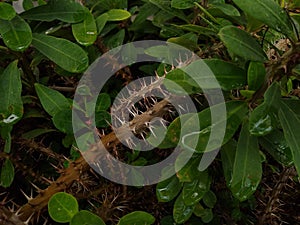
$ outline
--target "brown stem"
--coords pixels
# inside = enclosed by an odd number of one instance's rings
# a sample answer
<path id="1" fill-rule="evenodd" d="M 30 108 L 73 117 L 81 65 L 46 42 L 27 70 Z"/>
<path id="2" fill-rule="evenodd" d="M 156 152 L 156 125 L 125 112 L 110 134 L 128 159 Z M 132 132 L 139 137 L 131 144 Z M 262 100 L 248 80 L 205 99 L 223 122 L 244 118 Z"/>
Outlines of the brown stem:
<path id="1" fill-rule="evenodd" d="M 54 194 L 58 192 L 65 191 L 72 185 L 72 183 L 80 178 L 81 174 L 86 172 L 91 168 L 87 162 L 96 160 L 94 157 L 99 157 L 99 151 L 98 151 L 99 146 L 92 146 L 87 152 L 94 154 L 88 154 L 88 157 L 93 156 L 92 158 L 87 158 L 82 156 L 74 162 L 71 163 L 69 167 L 62 172 L 60 176 L 57 180 L 52 182 L 48 188 L 44 190 L 40 190 L 38 195 L 34 198 L 28 201 L 28 203 L 24 205 L 20 208 L 20 219 L 25 221 L 32 215 L 38 214 L 41 210 L 47 206 L 49 200 Z M 141 131 L 144 129 L 145 123 L 151 121 L 153 118 L 162 116 L 168 112 L 168 106 L 169 102 L 166 100 L 162 100 L 155 105 L 151 108 L 142 114 L 137 116 L 130 122 L 131 126 L 135 126 L 135 131 Z M 120 143 L 114 132 L 112 132 L 106 135 L 101 138 L 101 143 L 109 149 L 114 147 Z"/>

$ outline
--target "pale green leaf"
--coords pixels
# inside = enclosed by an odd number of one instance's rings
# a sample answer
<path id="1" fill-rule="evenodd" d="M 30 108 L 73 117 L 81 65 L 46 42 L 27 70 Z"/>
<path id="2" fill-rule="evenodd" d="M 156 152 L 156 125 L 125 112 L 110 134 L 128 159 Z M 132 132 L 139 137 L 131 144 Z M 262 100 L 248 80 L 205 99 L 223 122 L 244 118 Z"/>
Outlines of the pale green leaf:
<path id="1" fill-rule="evenodd" d="M 130 18 L 131 16 L 130 12 L 127 11 L 122 9 L 112 9 L 107 12 L 106 12 L 108 16 L 108 21 L 120 21 Z"/>
<path id="2" fill-rule="evenodd" d="M 78 202 L 77 202 L 76 198 L 69 194 L 62 192 L 58 192 L 51 197 L 48 203 L 48 211 L 50 216 L 54 221 L 62 223 L 70 222 L 73 217 L 79 210 Z"/>
<path id="3" fill-rule="evenodd" d="M 72 25 L 72 32 L 77 42 L 82 45 L 87 46 L 91 45 L 96 41 L 97 35 L 97 28 L 96 23 L 94 17 L 91 12 L 87 9 L 85 9 L 85 16 L 83 21 Z"/>

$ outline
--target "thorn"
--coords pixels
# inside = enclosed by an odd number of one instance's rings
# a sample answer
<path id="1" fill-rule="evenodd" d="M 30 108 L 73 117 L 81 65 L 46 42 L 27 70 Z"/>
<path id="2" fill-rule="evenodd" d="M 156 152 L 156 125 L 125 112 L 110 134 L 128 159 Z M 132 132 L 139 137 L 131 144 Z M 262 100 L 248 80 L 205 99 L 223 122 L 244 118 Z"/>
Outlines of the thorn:
<path id="1" fill-rule="evenodd" d="M 29 223 L 32 218 L 34 214 L 33 212 L 29 217 L 24 223 L 24 224 L 29 225 Z"/>
<path id="2" fill-rule="evenodd" d="M 31 196 L 30 197 L 27 195 L 25 193 L 21 188 L 20 190 L 27 200 L 29 201 L 33 199 L 32 194 L 33 196 L 32 189 L 31 192 Z"/>
<path id="3" fill-rule="evenodd" d="M 38 187 L 33 183 L 30 181 L 28 182 L 35 188 L 38 193 L 42 192 L 43 190 Z"/>
<path id="4" fill-rule="evenodd" d="M 53 183 L 54 182 L 44 177 L 41 177 L 41 178 L 50 184 L 51 184 Z M 69 159 L 68 161 L 70 161 Z"/>

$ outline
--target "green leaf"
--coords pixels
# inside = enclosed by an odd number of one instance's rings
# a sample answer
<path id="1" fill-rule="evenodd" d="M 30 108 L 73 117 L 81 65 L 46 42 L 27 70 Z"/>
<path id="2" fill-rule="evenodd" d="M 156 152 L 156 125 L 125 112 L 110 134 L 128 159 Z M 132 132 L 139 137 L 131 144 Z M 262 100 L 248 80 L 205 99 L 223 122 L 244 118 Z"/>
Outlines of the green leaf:
<path id="1" fill-rule="evenodd" d="M 58 192 L 51 197 L 48 203 L 48 211 L 50 216 L 54 221 L 62 223 L 70 222 L 74 215 L 78 213 L 79 209 L 78 203 L 75 197 L 74 197 L 70 194 L 69 194 L 62 192 Z"/>
<path id="2" fill-rule="evenodd" d="M 59 130 L 64 133 L 71 134 L 73 133 L 72 118 L 72 111 L 69 107 L 68 109 L 64 109 L 54 114 L 53 118 L 52 119 L 54 126 Z"/>
<path id="3" fill-rule="evenodd" d="M 108 19 L 108 15 L 109 14 L 106 13 L 102 14 L 96 18 L 95 23 L 96 21 L 97 30 L 97 34 L 100 34 L 104 27 Z"/>
<path id="4" fill-rule="evenodd" d="M 80 22 L 84 19 L 85 15 L 85 11 L 84 7 L 77 2 L 70 0 L 63 0 L 65 1 L 57 0 L 49 0 L 48 4 L 35 7 L 22 13 L 21 16 L 25 19 L 31 20 L 46 21 L 60 20 L 67 23 L 76 23 Z"/>
<path id="5" fill-rule="evenodd" d="M 156 187 L 156 194 L 158 201 L 163 202 L 168 202 L 174 199 L 179 193 L 181 191 L 182 185 L 177 177 L 178 176 L 172 176 L 172 177 L 168 179 L 158 183 Z"/>
<path id="6" fill-rule="evenodd" d="M 220 38 L 224 43 L 228 50 L 229 51 L 233 54 L 241 57 L 247 60 L 263 62 L 266 60 L 266 56 L 264 52 L 258 42 L 248 33 L 234 26 L 226 26 L 220 30 L 218 36 L 219 34 Z"/>
<path id="7" fill-rule="evenodd" d="M 176 174 L 180 181 L 181 182 L 191 182 L 199 176 L 200 172 L 198 169 L 198 166 L 200 162 L 201 158 L 202 157 L 194 157 L 189 160 L 186 164 L 184 164 L 189 157 L 191 157 L 184 152 L 177 157 L 177 158 L 175 162 L 175 171 L 179 171 Z M 181 166 L 184 165 L 183 167 Z M 181 168 L 180 170 L 178 169 Z"/>
<path id="8" fill-rule="evenodd" d="M 212 4 L 211 7 L 209 7 L 207 11 L 213 16 L 218 17 L 224 17 L 229 16 L 236 17 L 240 16 L 240 14 L 238 10 L 233 6 L 229 4 L 219 3 L 215 4 Z"/>
<path id="9" fill-rule="evenodd" d="M 265 80 L 266 72 L 265 68 L 263 63 L 259 62 L 255 62 L 251 61 L 249 65 L 247 74 L 248 78 L 248 89 L 251 90 L 258 90 L 262 85 Z"/>
<path id="10" fill-rule="evenodd" d="M 118 225 L 134 225 L 132 224 L 139 225 L 150 225 L 154 223 L 155 222 L 155 218 L 150 214 L 146 212 L 140 211 L 136 211 L 131 213 L 130 213 L 124 216 L 119 220 Z"/>
<path id="11" fill-rule="evenodd" d="M 176 223 L 181 224 L 182 224 L 188 220 L 191 216 L 193 212 L 195 206 L 188 206 L 184 204 L 183 196 L 182 194 L 178 196 L 175 202 L 173 209 L 173 217 Z"/>
<path id="12" fill-rule="evenodd" d="M 57 131 L 58 130 L 53 129 L 43 128 L 39 128 L 37 129 L 31 130 L 22 134 L 21 137 L 25 139 L 28 139 L 29 140 L 37 137 L 44 134 Z"/>
<path id="13" fill-rule="evenodd" d="M 234 196 L 241 201 L 243 201 L 247 199 L 255 192 L 257 187 L 260 182 L 262 175 L 262 168 L 257 137 L 251 135 L 248 130 L 248 123 L 245 123 L 242 128 L 239 138 L 234 162 L 232 179 L 230 184 L 230 188 Z"/>
<path id="14" fill-rule="evenodd" d="M 171 3 L 171 7 L 178 9 L 183 9 L 192 8 L 194 5 L 194 0 L 172 0 Z"/>
<path id="15" fill-rule="evenodd" d="M 281 108 L 279 111 L 279 116 L 280 122 L 282 126 L 285 138 L 289 146 L 292 153 L 293 159 L 294 164 L 298 173 L 299 176 L 300 174 L 300 150 L 299 152 L 300 146 L 300 141 L 299 143 L 300 135 L 300 120 L 298 116 L 292 111 L 290 107 L 289 107 L 284 103 L 282 103 Z"/>
<path id="16" fill-rule="evenodd" d="M 286 166 L 289 166 L 293 164 L 293 159 L 291 151 L 284 136 L 283 132 L 277 129 L 276 129 L 269 134 L 259 139 L 259 144 L 278 162 Z"/>
<path id="17" fill-rule="evenodd" d="M 13 128 L 13 126 L 11 125 L 7 125 L 5 126 L 0 126 L 0 128 L 1 138 L 5 141 L 5 145 L 3 151 L 8 154 L 10 153 L 11 149 L 11 140 L 12 140 L 11 136 L 11 132 Z"/>
<path id="18" fill-rule="evenodd" d="M 215 77 L 218 81 L 222 89 L 227 91 L 238 88 L 243 87 L 246 83 L 246 78 L 247 76 L 245 70 L 242 69 L 231 63 L 218 59 L 206 59 L 204 60 L 203 60 L 207 66 L 211 69 Z"/>
<path id="19" fill-rule="evenodd" d="M 125 31 L 126 30 L 122 29 L 120 30 L 116 33 L 111 36 L 106 37 L 105 42 L 104 44 L 110 49 L 117 47 L 123 44 L 123 43 L 125 36 Z"/>
<path id="20" fill-rule="evenodd" d="M 278 126 L 278 118 L 277 114 L 280 107 L 281 99 L 281 93 L 279 84 L 275 81 L 267 90 L 264 95 L 264 102 L 256 108 L 254 110 L 251 114 L 250 116 L 249 127 L 250 133 L 257 136 L 261 136 L 265 135 L 269 133 L 277 126 Z"/>
<path id="21" fill-rule="evenodd" d="M 85 16 L 83 21 L 79 23 L 73 24 L 72 25 L 72 32 L 77 42 L 82 45 L 87 46 L 91 45 L 96 41 L 97 35 L 97 28 L 96 23 L 94 17 L 90 11 L 86 8 L 85 9 Z"/>
<path id="22" fill-rule="evenodd" d="M 268 108 L 266 104 L 261 104 L 252 111 L 254 112 L 251 112 L 249 122 L 249 130 L 252 135 L 259 136 L 263 136 L 271 132 L 274 128 L 272 124 L 272 120 L 271 117 L 268 112 Z"/>
<path id="23" fill-rule="evenodd" d="M 18 15 L 13 18 L 14 19 L 8 20 L 4 20 L 0 19 L 0 33 L 6 46 L 12 50 L 15 51 L 23 51 L 27 49 L 31 43 L 32 39 L 32 34 L 30 26 L 19 16 Z"/>
<path id="24" fill-rule="evenodd" d="M 32 43 L 35 48 L 65 70 L 74 73 L 79 73 L 84 71 L 88 66 L 88 57 L 85 51 L 77 45 L 65 39 L 48 36 L 47 35 L 34 33 L 33 35 L 33 39 Z"/>
<path id="25" fill-rule="evenodd" d="M 222 120 L 225 118 L 221 118 L 212 125 L 211 122 L 211 110 L 215 110 L 217 112 L 223 110 L 223 104 L 215 105 L 200 112 L 196 114 L 186 121 L 182 129 L 185 135 L 183 140 L 181 142 L 182 147 L 187 149 L 192 150 L 190 146 L 195 146 L 195 143 L 197 143 L 196 149 L 194 149 L 197 153 L 201 153 L 205 151 L 209 152 L 221 147 L 219 144 L 221 140 L 215 141 L 217 142 L 210 141 L 210 145 L 207 147 L 212 127 L 216 130 L 214 130 L 217 134 L 216 139 L 221 138 L 217 135 L 223 136 L 216 127 L 222 127 L 226 122 L 226 129 L 224 137 L 222 143 L 222 145 L 228 142 L 233 136 L 237 130 L 241 123 L 244 117 L 248 110 L 245 102 L 239 101 L 230 101 L 226 103 L 227 116 L 226 120 Z M 201 126 L 201 130 L 196 130 L 197 126 L 197 119 Z"/>
<path id="26" fill-rule="evenodd" d="M 207 171 L 206 170 L 202 172 L 199 172 L 199 175 L 194 179 L 190 182 L 185 183 L 183 189 L 183 198 L 185 205 L 191 206 L 189 205 L 194 205 L 200 201 L 208 190 L 209 190 L 211 181 Z"/>
<path id="27" fill-rule="evenodd" d="M 177 17 L 188 23 L 189 23 L 189 21 L 186 17 L 182 10 L 171 8 L 171 1 L 157 0 L 149 0 L 149 2 L 153 4 L 162 10 L 165 15 L 168 14 L 173 15 L 171 16 Z"/>
<path id="28" fill-rule="evenodd" d="M 127 19 L 131 17 L 131 13 L 125 10 L 121 9 L 112 9 L 107 12 L 106 12 L 108 16 L 108 21 L 121 21 Z"/>
<path id="29" fill-rule="evenodd" d="M 213 215 L 212 209 L 204 209 L 203 213 L 201 218 L 204 223 L 208 223 L 212 221 L 214 216 Z"/>
<path id="30" fill-rule="evenodd" d="M 101 128 L 99 127 L 103 127 L 104 128 L 109 126 L 110 123 L 111 125 L 111 117 L 110 113 L 106 112 L 108 111 L 101 110 L 100 111 L 96 111 L 95 114 L 95 119 L 96 127 Z"/>
<path id="31" fill-rule="evenodd" d="M 0 124 L 11 125 L 15 124 L 16 122 L 20 120 L 23 114 L 23 104 L 21 96 L 22 88 L 21 77 L 20 72 L 18 68 L 18 61 L 16 60 L 9 64 L 2 74 L 0 76 L 0 103 L 1 101 L 0 108 Z"/>
<path id="32" fill-rule="evenodd" d="M 203 201 L 206 206 L 210 208 L 213 208 L 217 201 L 217 198 L 215 194 L 210 189 L 208 192 L 207 191 L 203 197 Z"/>
<path id="33" fill-rule="evenodd" d="M 59 92 L 55 90 L 49 88 L 43 85 L 36 83 L 35 85 L 35 89 L 39 98 L 44 109 L 49 115 L 54 116 L 59 112 L 66 109 L 70 108 L 70 104 L 66 97 L 65 97 Z"/>
<path id="34" fill-rule="evenodd" d="M 184 25 L 176 25 L 177 28 L 182 29 L 187 31 L 196 33 L 200 35 L 211 36 L 215 36 L 217 35 L 215 31 L 212 29 L 205 27 L 197 25 L 190 24 L 186 24 Z"/>
<path id="35" fill-rule="evenodd" d="M 13 7 L 11 7 L 13 6 L 7 3 L 1 2 L 0 3 L 0 19 L 6 20 L 10 20 L 14 18 L 16 15 L 16 13 Z"/>
<path id="36" fill-rule="evenodd" d="M 227 187 L 231 186 L 230 185 L 230 182 L 232 178 L 233 170 L 234 163 L 236 150 L 237 146 L 237 142 L 233 139 L 231 140 L 223 146 L 222 145 L 221 154 L 221 158 L 224 176 L 225 178 Z"/>
<path id="37" fill-rule="evenodd" d="M 5 188 L 9 187 L 12 183 L 14 179 L 15 172 L 14 171 L 14 167 L 12 163 L 9 159 L 6 159 L 4 162 L 3 166 L 2 164 L 1 175 L 1 186 L 3 186 Z"/>
<path id="38" fill-rule="evenodd" d="M 30 9 L 33 8 L 34 8 L 33 0 L 23 0 L 23 1 L 22 5 L 25 11 Z"/>
<path id="39" fill-rule="evenodd" d="M 295 40 L 295 35 L 293 31 L 293 27 L 287 14 L 275 1 L 271 0 L 233 0 L 234 3 L 241 9 L 252 17 L 256 19 L 261 21 L 270 27 L 286 35 Z"/>
<path id="40" fill-rule="evenodd" d="M 94 214 L 86 210 L 81 210 L 73 216 L 70 222 L 70 225 L 105 225 L 104 221 L 101 218 Z"/>
<path id="41" fill-rule="evenodd" d="M 96 113 L 97 111 L 106 110 L 110 107 L 111 103 L 111 99 L 109 95 L 110 94 L 104 93 L 102 93 L 98 96 L 95 109 Z"/>

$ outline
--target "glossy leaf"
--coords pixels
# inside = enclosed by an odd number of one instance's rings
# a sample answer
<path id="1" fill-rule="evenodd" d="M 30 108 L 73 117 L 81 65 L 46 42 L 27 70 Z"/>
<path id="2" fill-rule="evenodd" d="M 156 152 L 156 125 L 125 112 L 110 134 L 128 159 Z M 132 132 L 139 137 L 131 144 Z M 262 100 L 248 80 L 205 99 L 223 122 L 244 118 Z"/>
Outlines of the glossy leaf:
<path id="1" fill-rule="evenodd" d="M 130 18 L 131 16 L 130 12 L 127 11 L 122 9 L 112 9 L 107 12 L 106 12 L 108 16 L 108 21 L 120 21 Z"/>
<path id="2" fill-rule="evenodd" d="M 6 20 L 10 20 L 14 18 L 16 15 L 16 13 L 13 7 L 11 7 L 13 6 L 7 3 L 1 2 L 0 3 L 0 19 Z"/>
<path id="3" fill-rule="evenodd" d="M 39 98 L 44 109 L 49 115 L 54 116 L 59 112 L 66 109 L 70 108 L 70 104 L 66 97 L 65 97 L 59 92 L 55 90 L 49 88 L 43 85 L 36 83 L 35 85 L 35 89 Z"/>
<path id="4" fill-rule="evenodd" d="M 247 199 L 255 192 L 257 187 L 261 180 L 262 174 L 262 168 L 257 137 L 251 135 L 248 130 L 248 125 L 249 124 L 245 123 L 242 128 L 238 142 L 235 158 L 233 169 L 232 179 L 230 184 L 230 188 L 234 196 L 241 201 L 243 201 Z"/>
<path id="5" fill-rule="evenodd" d="M 35 48 L 65 70 L 70 72 L 75 73 L 83 72 L 88 66 L 88 57 L 85 51 L 77 45 L 65 39 L 35 33 L 33 35 L 33 39 L 32 43 Z"/>
<path id="6" fill-rule="evenodd" d="M 259 144 L 278 162 L 286 166 L 289 166 L 293 164 L 293 159 L 291 151 L 284 136 L 283 132 L 277 129 L 276 129 L 269 134 L 259 139 Z"/>
<path id="7" fill-rule="evenodd" d="M 254 110 L 250 115 L 249 126 L 250 133 L 257 136 L 262 136 L 268 134 L 278 125 L 277 120 L 278 122 L 278 118 L 277 114 L 280 107 L 281 99 L 281 93 L 279 84 L 275 81 L 267 90 L 264 95 L 264 102 L 256 108 Z"/>
<path id="8" fill-rule="evenodd" d="M 1 186 L 3 186 L 5 188 L 9 187 L 12 183 L 14 179 L 15 172 L 14 171 L 14 167 L 10 159 L 6 159 L 4 162 L 3 166 L 2 164 L 1 174 L 0 178 L 1 178 L 0 182 Z"/>
<path id="9" fill-rule="evenodd" d="M 192 8 L 194 5 L 194 0 L 172 0 L 171 3 L 171 7 L 178 9 L 183 9 Z"/>
<path id="10" fill-rule="evenodd" d="M 234 26 L 227 26 L 223 28 L 219 31 L 219 33 L 220 39 L 223 41 L 229 52 L 233 54 L 243 58 L 247 60 L 263 62 L 266 60 L 266 56 L 258 42 L 248 33 Z"/>
<path id="11" fill-rule="evenodd" d="M 168 202 L 174 199 L 179 193 L 181 191 L 182 185 L 179 180 L 176 176 L 172 176 L 172 177 L 168 179 L 158 183 L 156 187 L 156 194 L 158 201 L 163 202 Z"/>
<path id="12" fill-rule="evenodd" d="M 22 89 L 21 76 L 20 72 L 18 68 L 18 61 L 16 60 L 9 64 L 2 74 L 0 76 L 0 103 L 1 101 L 0 108 L 0 124 L 8 125 L 12 125 L 16 123 L 16 122 L 20 120 L 23 114 L 23 104 L 21 96 Z"/>
<path id="13" fill-rule="evenodd" d="M 299 143 L 300 137 L 300 120 L 294 112 L 284 103 L 283 102 L 281 108 L 279 111 L 279 118 L 284 132 L 284 136 L 289 146 L 292 153 L 293 159 L 294 164 L 298 173 L 299 175 L 300 173 L 300 151 L 299 153 L 300 145 L 300 141 Z"/>
<path id="14" fill-rule="evenodd" d="M 263 63 L 259 62 L 255 62 L 251 61 L 249 65 L 247 74 L 248 80 L 248 89 L 251 90 L 258 90 L 262 85 L 265 79 L 266 73 L 266 71 Z"/>
<path id="15" fill-rule="evenodd" d="M 251 134 L 257 136 L 263 136 L 271 132 L 274 128 L 272 124 L 272 120 L 271 117 L 268 112 L 269 111 L 268 108 L 266 104 L 261 104 L 252 111 L 254 112 L 251 112 L 249 123 L 249 129 Z"/>
<path id="16" fill-rule="evenodd" d="M 223 107 L 223 104 L 218 104 L 206 109 L 195 115 L 186 121 L 182 129 L 185 134 L 187 134 L 181 142 L 182 147 L 187 148 L 190 150 L 191 146 L 195 146 L 195 142 L 197 145 L 195 151 L 199 153 L 206 151 L 209 152 L 221 147 L 219 138 L 224 135 L 216 127 L 222 127 L 226 122 L 226 129 L 222 143 L 222 145 L 228 142 L 233 136 L 237 130 L 243 119 L 248 110 L 247 106 L 244 102 L 238 101 L 231 101 L 226 103 L 227 117 L 225 121 L 221 118 L 212 125 L 211 122 L 211 110 L 221 111 Z M 212 127 L 217 130 L 217 135 L 215 138 L 219 140 L 215 142 L 211 141 L 209 146 L 207 146 L 211 131 Z M 196 120 L 198 120 L 201 127 L 200 131 L 195 130 L 197 124 Z M 217 136 L 220 135 L 220 137 Z"/>
<path id="17" fill-rule="evenodd" d="M 64 133 L 72 134 L 73 133 L 72 118 L 72 111 L 69 107 L 69 109 L 64 109 L 54 114 L 53 118 L 52 119 L 53 123 L 56 128 Z"/>
<path id="18" fill-rule="evenodd" d="M 77 2 L 70 0 L 63 0 L 65 1 L 57 0 L 50 0 L 47 4 L 38 6 L 24 12 L 20 15 L 25 19 L 32 20 L 44 21 L 48 21 L 49 22 L 57 19 L 68 23 L 77 23 L 83 21 L 83 20 L 85 16 L 85 11 L 84 7 Z"/>
<path id="19" fill-rule="evenodd" d="M 176 223 L 181 224 L 182 224 L 188 220 L 191 216 L 193 212 L 195 206 L 188 206 L 184 204 L 183 196 L 182 194 L 178 196 L 175 202 L 173 209 L 173 217 Z"/>
<path id="20" fill-rule="evenodd" d="M 275 1 L 271 0 L 233 0 L 234 3 L 241 9 L 252 17 L 256 19 L 261 21 L 270 27 L 294 39 L 295 39 L 295 35 L 293 31 L 293 27 L 287 14 Z"/>
<path id="21" fill-rule="evenodd" d="M 86 210 L 81 210 L 73 216 L 70 222 L 70 225 L 105 225 L 104 221 L 98 216 Z"/>
<path id="22" fill-rule="evenodd" d="M 150 214 L 146 212 L 140 211 L 136 211 L 131 213 L 130 213 L 122 217 L 119 221 L 117 225 L 134 225 L 132 224 L 139 225 L 150 225 L 154 223 L 155 222 L 155 218 Z"/>
<path id="23" fill-rule="evenodd" d="M 185 183 L 183 189 L 183 199 L 185 204 L 189 206 L 190 205 L 194 205 L 200 201 L 208 190 L 209 190 L 210 186 L 210 178 L 207 171 L 202 171 L 204 172 L 199 172 L 199 175 L 194 179 L 190 182 Z"/>
<path id="24" fill-rule="evenodd" d="M 77 202 L 76 198 L 69 194 L 62 192 L 58 192 L 51 197 L 48 203 L 48 211 L 50 216 L 54 221 L 62 223 L 70 222 L 73 217 L 79 210 L 78 202 Z"/>
<path id="25" fill-rule="evenodd" d="M 82 45 L 87 46 L 91 45 L 96 41 L 97 35 L 97 28 L 96 23 L 94 17 L 91 12 L 87 9 L 85 11 L 85 16 L 83 21 L 72 25 L 72 31 L 75 38 L 78 43 Z"/>
<path id="26" fill-rule="evenodd" d="M 19 16 L 18 15 L 13 18 L 14 19 L 8 20 L 4 20 L 0 19 L 0 33 L 6 46 L 12 50 L 15 51 L 23 51 L 27 49 L 31 43 L 32 39 L 32 34 L 30 26 Z"/>

